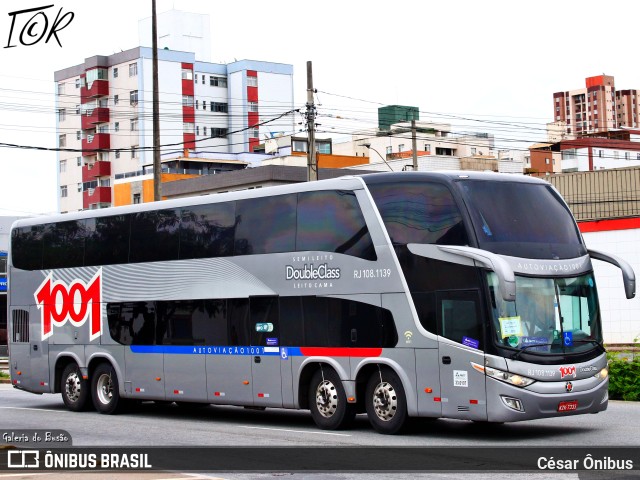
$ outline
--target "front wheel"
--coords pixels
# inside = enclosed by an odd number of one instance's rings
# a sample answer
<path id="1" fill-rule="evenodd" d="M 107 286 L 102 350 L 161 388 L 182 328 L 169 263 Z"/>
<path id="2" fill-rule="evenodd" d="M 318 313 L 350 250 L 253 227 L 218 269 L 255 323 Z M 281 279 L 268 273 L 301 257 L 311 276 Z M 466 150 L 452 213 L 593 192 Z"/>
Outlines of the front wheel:
<path id="1" fill-rule="evenodd" d="M 365 398 L 367 415 L 370 422 L 374 429 L 380 433 L 387 434 L 393 434 L 397 433 L 404 427 L 407 417 L 407 410 L 405 392 L 399 377 L 395 372 L 387 368 L 383 368 L 372 375 L 367 384 Z"/>
<path id="2" fill-rule="evenodd" d="M 310 410 L 313 418 L 318 427 L 328 430 L 334 430 L 347 427 L 353 420 L 356 414 L 355 405 L 347 403 L 346 395 L 341 381 L 337 373 L 332 368 L 327 368 L 316 371 L 312 378 L 309 390 L 309 396 Z"/>
<path id="3" fill-rule="evenodd" d="M 106 414 L 113 414 L 118 413 L 124 408 L 124 399 L 120 398 L 119 393 L 118 380 L 117 375 L 114 369 L 110 364 L 102 363 L 95 370 L 92 377 L 92 397 L 94 406 L 99 413 Z"/>
<path id="4" fill-rule="evenodd" d="M 63 401 L 68 409 L 75 412 L 86 410 L 90 404 L 88 401 L 89 397 L 89 385 L 87 380 L 83 378 L 79 368 L 76 363 L 71 363 L 64 368 L 61 380 L 60 389 Z"/>

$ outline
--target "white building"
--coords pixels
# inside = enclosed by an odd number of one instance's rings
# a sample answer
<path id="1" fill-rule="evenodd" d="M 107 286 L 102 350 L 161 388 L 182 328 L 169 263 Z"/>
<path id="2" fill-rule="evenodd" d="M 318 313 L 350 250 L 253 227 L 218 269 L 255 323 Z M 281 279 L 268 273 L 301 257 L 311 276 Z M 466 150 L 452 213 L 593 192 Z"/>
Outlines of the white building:
<path id="1" fill-rule="evenodd" d="M 115 175 L 142 170 L 153 163 L 152 145 L 152 49 L 144 47 L 138 47 L 109 56 L 95 56 L 86 59 L 84 63 L 55 72 L 58 146 L 65 150 L 58 153 L 59 212 L 111 206 L 113 201 L 112 186 Z M 162 49 L 158 51 L 159 104 L 161 156 L 165 158 L 184 154 L 185 150 L 193 157 L 203 153 L 234 153 L 249 152 L 273 131 L 294 131 L 293 103 L 293 66 L 284 64 L 246 60 L 223 65 L 197 61 L 194 53 Z"/>

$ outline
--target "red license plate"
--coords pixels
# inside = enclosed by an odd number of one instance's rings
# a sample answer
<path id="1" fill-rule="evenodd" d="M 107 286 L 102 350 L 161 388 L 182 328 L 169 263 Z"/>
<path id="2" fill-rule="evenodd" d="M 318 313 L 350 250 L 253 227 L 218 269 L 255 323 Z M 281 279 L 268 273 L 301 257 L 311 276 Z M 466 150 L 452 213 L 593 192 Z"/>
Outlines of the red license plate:
<path id="1" fill-rule="evenodd" d="M 564 401 L 559 403 L 557 412 L 565 412 L 577 410 L 578 404 L 578 400 L 573 400 L 575 401 Z"/>

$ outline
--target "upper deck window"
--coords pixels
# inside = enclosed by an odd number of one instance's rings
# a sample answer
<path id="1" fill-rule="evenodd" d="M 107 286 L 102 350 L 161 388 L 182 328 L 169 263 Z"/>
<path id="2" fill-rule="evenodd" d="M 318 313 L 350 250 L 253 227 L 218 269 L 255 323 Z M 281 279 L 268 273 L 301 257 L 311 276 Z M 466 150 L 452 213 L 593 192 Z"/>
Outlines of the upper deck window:
<path id="1" fill-rule="evenodd" d="M 567 259 L 586 255 L 586 249 L 582 242 L 577 226 L 569 210 L 559 195 L 550 185 L 515 182 L 500 182 L 477 180 L 464 180 L 456 183 L 463 194 L 473 222 L 479 248 L 508 256 L 537 259 Z"/>

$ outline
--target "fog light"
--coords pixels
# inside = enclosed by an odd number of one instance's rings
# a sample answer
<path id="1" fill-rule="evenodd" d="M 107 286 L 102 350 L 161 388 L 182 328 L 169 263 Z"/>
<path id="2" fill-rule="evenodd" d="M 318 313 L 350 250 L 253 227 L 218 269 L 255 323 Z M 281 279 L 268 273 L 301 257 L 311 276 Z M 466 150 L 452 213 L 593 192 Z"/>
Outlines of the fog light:
<path id="1" fill-rule="evenodd" d="M 508 407 L 512 409 L 517 411 L 524 412 L 524 409 L 521 400 L 520 400 L 516 398 L 504 396 L 500 396 L 501 399 L 504 404 Z"/>

